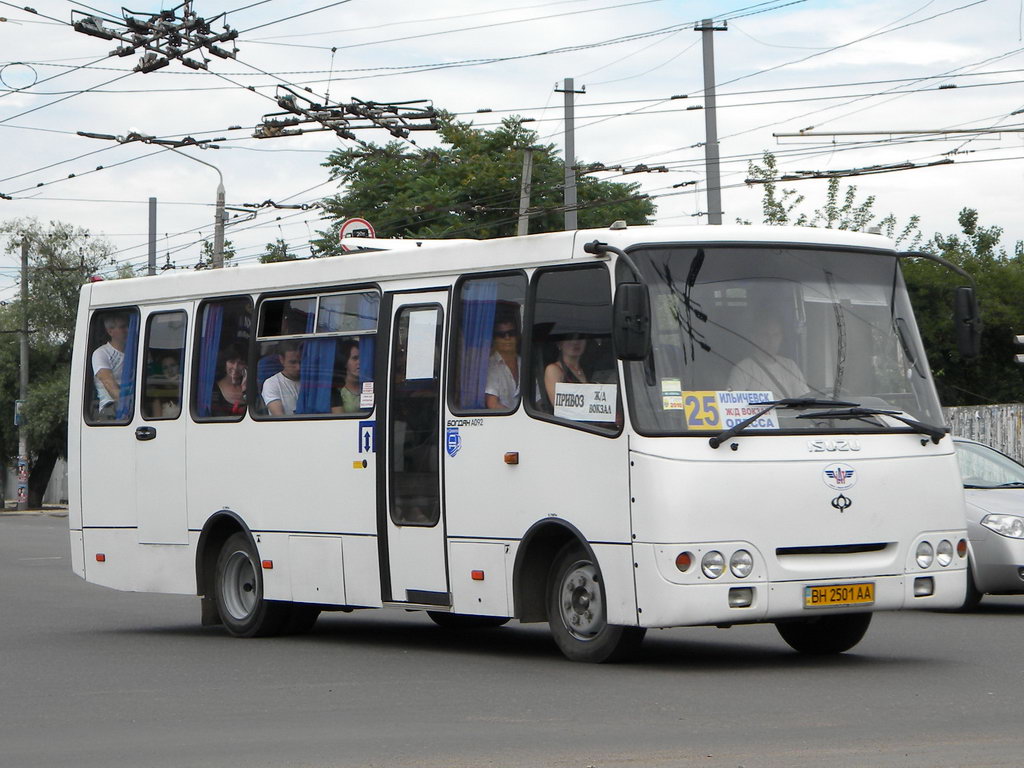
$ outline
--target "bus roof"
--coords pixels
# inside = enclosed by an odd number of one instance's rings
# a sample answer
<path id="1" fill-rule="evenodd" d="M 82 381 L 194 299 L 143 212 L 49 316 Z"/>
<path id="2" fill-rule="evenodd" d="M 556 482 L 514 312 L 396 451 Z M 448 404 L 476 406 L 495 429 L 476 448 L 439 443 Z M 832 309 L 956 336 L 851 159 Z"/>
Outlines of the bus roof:
<path id="1" fill-rule="evenodd" d="M 715 226 L 652 226 L 580 230 L 484 240 L 367 240 L 364 245 L 376 250 L 350 252 L 336 257 L 239 266 L 216 270 L 165 272 L 158 276 L 106 281 L 88 284 L 82 290 L 92 290 L 90 304 L 98 307 L 140 302 L 155 303 L 204 296 L 247 294 L 275 290 L 301 290 L 329 285 L 369 284 L 380 280 L 411 279 L 422 287 L 431 278 L 471 272 L 522 268 L 596 258 L 582 251 L 582 245 L 595 239 L 624 249 L 639 244 L 669 243 L 690 244 L 791 244 L 893 252 L 896 246 L 890 239 L 874 234 L 805 227 L 725 225 Z"/>

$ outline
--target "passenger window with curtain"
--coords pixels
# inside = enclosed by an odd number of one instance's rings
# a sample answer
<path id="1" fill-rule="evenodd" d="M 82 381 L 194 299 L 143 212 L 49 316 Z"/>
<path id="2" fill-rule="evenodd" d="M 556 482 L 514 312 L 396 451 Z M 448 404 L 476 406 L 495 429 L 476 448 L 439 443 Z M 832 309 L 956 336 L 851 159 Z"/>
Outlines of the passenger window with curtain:
<path id="1" fill-rule="evenodd" d="M 193 374 L 194 387 L 192 400 L 194 417 L 198 420 L 239 421 L 248 410 L 247 387 L 249 372 L 249 351 L 252 323 L 252 301 L 247 297 L 205 302 L 200 309 L 197 328 L 197 362 Z"/>
<path id="2" fill-rule="evenodd" d="M 148 318 L 144 360 L 142 414 L 146 420 L 175 419 L 180 415 L 182 402 L 185 337 L 186 329 L 186 313 L 182 311 L 155 313 Z"/>
<path id="3" fill-rule="evenodd" d="M 272 418 L 340 416 L 365 416 L 374 408 L 373 366 L 380 297 L 374 290 L 265 300 L 260 304 L 256 371 L 257 415 Z"/>
<path id="4" fill-rule="evenodd" d="M 473 412 L 509 413 L 517 409 L 520 399 L 522 364 L 522 316 L 526 290 L 526 277 L 521 274 L 504 274 L 464 280 L 461 284 L 458 295 L 454 365 L 450 398 L 451 411 L 458 413 Z"/>
<path id="5" fill-rule="evenodd" d="M 130 423 L 133 417 L 136 383 L 136 374 L 140 327 L 139 313 L 136 307 L 99 311 L 94 314 L 90 323 L 86 380 L 87 388 L 84 400 L 86 423 L 96 425 L 121 425 Z"/>
<path id="6" fill-rule="evenodd" d="M 617 362 L 613 352 L 611 338 L 611 296 L 608 272 L 602 264 L 588 267 L 547 270 L 536 274 L 533 285 L 533 308 L 531 327 L 529 401 L 534 414 L 550 416 L 569 424 L 602 431 L 617 431 L 621 422 Z"/>

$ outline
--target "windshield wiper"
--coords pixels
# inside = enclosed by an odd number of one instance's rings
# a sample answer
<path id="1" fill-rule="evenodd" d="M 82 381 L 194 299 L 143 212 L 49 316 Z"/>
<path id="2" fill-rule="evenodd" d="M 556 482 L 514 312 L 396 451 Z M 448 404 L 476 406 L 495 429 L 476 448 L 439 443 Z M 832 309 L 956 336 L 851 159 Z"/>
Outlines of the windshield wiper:
<path id="1" fill-rule="evenodd" d="M 994 486 L 990 486 L 988 487 L 1003 488 L 1024 488 L 1024 482 L 1018 481 L 1012 481 L 1010 482 L 1004 483 Z"/>
<path id="2" fill-rule="evenodd" d="M 851 419 L 882 415 L 891 417 L 911 427 L 915 432 L 926 435 L 936 444 L 946 435 L 946 429 L 918 421 L 902 415 L 900 411 L 870 408 L 853 407 L 846 410 L 830 411 L 802 414 L 795 418 L 802 419 Z"/>
<path id="3" fill-rule="evenodd" d="M 716 449 L 724 442 L 742 432 L 755 421 L 769 411 L 777 407 L 789 408 L 798 410 L 808 408 L 836 406 L 856 408 L 860 404 L 826 399 L 810 398 L 785 398 L 773 401 L 748 403 L 752 406 L 764 406 L 761 410 L 730 428 L 710 438 L 709 445 Z"/>

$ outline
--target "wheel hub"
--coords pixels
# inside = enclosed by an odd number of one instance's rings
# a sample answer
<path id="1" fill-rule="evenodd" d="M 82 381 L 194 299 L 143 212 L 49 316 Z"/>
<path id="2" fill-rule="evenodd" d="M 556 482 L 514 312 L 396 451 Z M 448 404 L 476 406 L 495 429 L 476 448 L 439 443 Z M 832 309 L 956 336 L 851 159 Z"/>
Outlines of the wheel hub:
<path id="1" fill-rule="evenodd" d="M 593 639 L 601 630 L 604 624 L 600 587 L 597 580 L 595 566 L 586 562 L 581 562 L 567 570 L 562 583 L 562 598 L 559 602 L 561 617 L 564 625 L 571 635 L 585 641 Z"/>

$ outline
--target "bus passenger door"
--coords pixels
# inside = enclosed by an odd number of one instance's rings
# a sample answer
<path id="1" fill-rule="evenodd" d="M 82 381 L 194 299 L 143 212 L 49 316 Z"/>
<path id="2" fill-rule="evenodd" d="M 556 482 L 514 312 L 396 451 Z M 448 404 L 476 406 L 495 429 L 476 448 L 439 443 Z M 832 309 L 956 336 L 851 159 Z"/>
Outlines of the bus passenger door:
<path id="1" fill-rule="evenodd" d="M 162 307 L 143 316 L 144 344 L 142 348 L 137 416 L 133 424 L 135 451 L 136 504 L 139 542 L 145 544 L 188 544 L 186 497 L 185 446 L 186 415 L 184 410 L 183 383 L 186 379 L 186 337 L 187 313 L 183 307 Z"/>
<path id="2" fill-rule="evenodd" d="M 450 605 L 445 547 L 445 522 L 441 491 L 440 454 L 444 320 L 448 296 L 444 290 L 411 294 L 392 294 L 388 348 L 386 405 L 382 417 L 385 460 L 378 465 L 385 477 L 381 521 L 382 574 L 384 599 L 396 602 L 445 606 Z"/>

